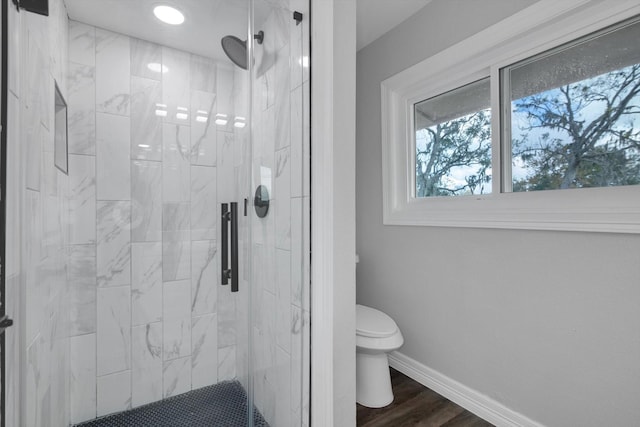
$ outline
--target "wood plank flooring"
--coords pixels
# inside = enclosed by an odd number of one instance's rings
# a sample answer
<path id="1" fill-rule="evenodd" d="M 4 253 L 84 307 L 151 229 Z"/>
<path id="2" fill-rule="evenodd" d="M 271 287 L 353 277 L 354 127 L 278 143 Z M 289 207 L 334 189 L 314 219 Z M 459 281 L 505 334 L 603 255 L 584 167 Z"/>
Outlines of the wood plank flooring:
<path id="1" fill-rule="evenodd" d="M 394 402 L 387 407 L 375 409 L 357 405 L 357 426 L 366 427 L 480 427 L 493 427 L 491 424 L 397 371 L 391 368 L 391 377 L 394 394 Z"/>

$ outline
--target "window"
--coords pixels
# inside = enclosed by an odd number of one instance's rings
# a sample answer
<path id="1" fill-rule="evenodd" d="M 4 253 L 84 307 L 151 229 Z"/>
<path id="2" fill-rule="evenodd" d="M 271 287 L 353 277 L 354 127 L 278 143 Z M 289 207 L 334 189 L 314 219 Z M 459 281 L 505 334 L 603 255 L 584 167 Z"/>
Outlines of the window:
<path id="1" fill-rule="evenodd" d="M 505 68 L 501 72 L 502 93 L 506 96 L 503 102 L 509 104 L 510 116 L 502 120 L 512 125 L 506 128 L 502 139 L 510 146 L 512 169 L 510 182 L 505 183 L 504 191 L 528 191 L 632 185 L 640 185 L 640 43 L 640 24 L 637 20 L 626 25 L 618 26 Z"/>
<path id="2" fill-rule="evenodd" d="M 383 174 L 384 224 L 598 231 L 640 233 L 640 43 L 640 6 L 608 0 L 598 2 L 541 0 L 514 16 L 382 82 Z"/>
<path id="3" fill-rule="evenodd" d="M 416 197 L 446 196 L 484 194 L 491 192 L 491 120 L 489 79 L 486 78 L 438 96 L 415 104 L 414 116 L 416 149 Z"/>

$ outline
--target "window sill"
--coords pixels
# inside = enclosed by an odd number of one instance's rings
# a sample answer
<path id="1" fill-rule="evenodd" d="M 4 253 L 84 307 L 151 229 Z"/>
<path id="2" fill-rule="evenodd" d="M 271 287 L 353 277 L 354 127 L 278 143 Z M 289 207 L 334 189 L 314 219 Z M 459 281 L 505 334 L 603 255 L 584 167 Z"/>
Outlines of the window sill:
<path id="1" fill-rule="evenodd" d="M 447 197 L 411 199 L 385 209 L 383 221 L 385 225 L 436 226 L 445 227 L 490 228 L 624 233 L 640 233 L 640 186 L 623 187 L 545 191 L 531 193 L 505 193 L 492 195 Z"/>

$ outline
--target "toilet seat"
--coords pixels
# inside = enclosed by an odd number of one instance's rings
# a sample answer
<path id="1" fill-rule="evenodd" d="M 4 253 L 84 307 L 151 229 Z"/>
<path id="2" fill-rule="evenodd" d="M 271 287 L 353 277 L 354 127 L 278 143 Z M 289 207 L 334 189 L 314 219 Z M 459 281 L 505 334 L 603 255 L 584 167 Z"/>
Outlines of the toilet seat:
<path id="1" fill-rule="evenodd" d="M 399 330 L 393 319 L 386 314 L 373 308 L 361 305 L 356 305 L 356 333 L 358 336 L 372 338 L 385 338 L 390 337 L 395 334 Z"/>

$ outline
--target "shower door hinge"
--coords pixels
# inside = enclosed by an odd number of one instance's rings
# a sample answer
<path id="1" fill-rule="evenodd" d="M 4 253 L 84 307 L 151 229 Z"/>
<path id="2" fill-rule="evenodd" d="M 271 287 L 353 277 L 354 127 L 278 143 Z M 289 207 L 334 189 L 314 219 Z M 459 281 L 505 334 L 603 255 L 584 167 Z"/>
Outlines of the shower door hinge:
<path id="1" fill-rule="evenodd" d="M 303 15 L 301 12 L 295 11 L 293 13 L 293 18 L 296 22 L 296 25 L 299 25 L 303 19 Z"/>

